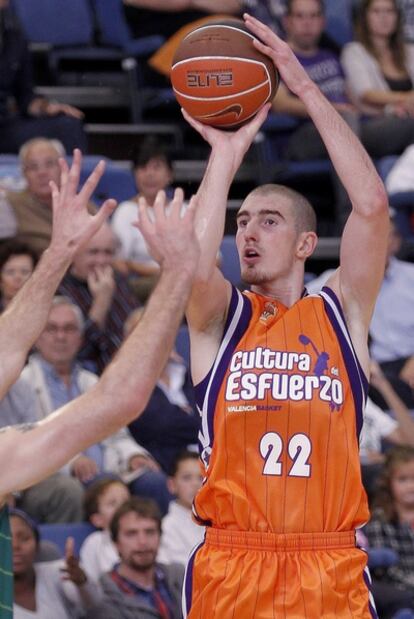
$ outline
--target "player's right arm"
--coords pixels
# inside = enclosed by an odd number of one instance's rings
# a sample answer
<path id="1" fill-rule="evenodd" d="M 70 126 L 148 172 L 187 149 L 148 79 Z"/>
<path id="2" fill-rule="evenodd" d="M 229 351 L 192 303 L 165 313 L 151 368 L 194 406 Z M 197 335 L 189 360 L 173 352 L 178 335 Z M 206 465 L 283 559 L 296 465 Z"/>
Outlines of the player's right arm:
<path id="1" fill-rule="evenodd" d="M 191 363 L 193 379 L 196 383 L 203 379 L 214 361 L 221 339 L 231 295 L 231 286 L 217 267 L 216 260 L 224 232 L 228 193 L 235 175 L 240 166 L 245 155 L 266 117 L 270 106 L 266 105 L 251 121 L 235 132 L 222 131 L 200 123 L 183 111 L 184 116 L 189 123 L 211 145 L 211 152 L 206 171 L 196 196 L 196 232 L 201 250 L 200 258 L 186 314 L 190 332 L 192 355 Z"/>

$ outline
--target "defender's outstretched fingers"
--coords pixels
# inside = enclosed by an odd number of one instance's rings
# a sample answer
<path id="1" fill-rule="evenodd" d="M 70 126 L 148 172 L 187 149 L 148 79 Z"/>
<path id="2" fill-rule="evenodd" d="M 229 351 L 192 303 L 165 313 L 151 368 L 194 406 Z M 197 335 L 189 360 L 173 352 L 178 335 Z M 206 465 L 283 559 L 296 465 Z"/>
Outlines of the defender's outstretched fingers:
<path id="1" fill-rule="evenodd" d="M 94 169 L 85 182 L 82 188 L 79 193 L 79 198 L 83 201 L 88 202 L 97 186 L 105 170 L 106 165 L 105 161 L 101 160 Z"/>
<path id="2" fill-rule="evenodd" d="M 149 217 L 148 210 L 148 205 L 146 199 L 141 196 L 138 201 L 138 221 L 133 225 L 142 231 L 146 229 L 148 231 L 155 226 Z"/>
<path id="3" fill-rule="evenodd" d="M 166 215 L 165 210 L 167 203 L 166 191 L 162 190 L 158 191 L 158 192 L 154 202 L 153 209 L 154 214 L 156 220 L 160 222 L 165 220 Z"/>
<path id="4" fill-rule="evenodd" d="M 82 155 L 80 149 L 74 149 L 73 154 L 73 159 L 72 164 L 69 170 L 67 185 L 67 194 L 64 196 L 75 196 L 77 192 L 79 184 L 80 175 L 82 160 Z"/>
<path id="5" fill-rule="evenodd" d="M 184 192 L 181 187 L 177 187 L 174 192 L 173 199 L 170 204 L 170 217 L 176 219 L 180 219 L 184 200 Z"/>
<path id="6" fill-rule="evenodd" d="M 107 199 L 101 206 L 93 217 L 98 230 L 105 221 L 110 217 L 116 208 L 118 204 L 115 199 Z"/>

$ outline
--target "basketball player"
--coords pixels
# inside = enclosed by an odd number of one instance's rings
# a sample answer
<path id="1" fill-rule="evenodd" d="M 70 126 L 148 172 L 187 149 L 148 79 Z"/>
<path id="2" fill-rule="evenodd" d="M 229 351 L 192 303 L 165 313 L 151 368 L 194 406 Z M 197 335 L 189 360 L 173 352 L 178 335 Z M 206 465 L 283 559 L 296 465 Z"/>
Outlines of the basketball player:
<path id="1" fill-rule="evenodd" d="M 140 204 L 140 229 L 155 259 L 159 261 L 161 268 L 161 278 L 142 318 L 96 386 L 38 424 L 4 428 L 0 433 L 0 584 L 0 619 L 12 617 L 12 598 L 13 590 L 10 534 L 5 500 L 8 493 L 25 488 L 48 476 L 89 445 L 100 441 L 126 424 L 144 409 L 160 372 L 166 362 L 190 292 L 191 280 L 198 260 L 199 250 L 193 228 L 193 206 L 181 217 L 183 193 L 177 189 L 169 212 L 165 211 L 166 199 L 164 192 L 160 192 L 154 205 L 154 221 L 148 217 L 145 202 Z M 71 262 L 74 254 L 97 230 L 115 206 L 114 200 L 105 203 L 96 216 L 87 214 L 87 203 L 103 172 L 103 163 L 99 164 L 80 192 L 76 194 L 81 162 L 80 153 L 76 152 L 71 170 L 61 161 L 62 177 L 60 189 L 53 185 L 53 203 L 54 219 L 52 240 L 34 273 L 0 318 L 1 397 L 20 373 L 28 350 L 43 329 L 53 294 L 64 272 Z"/>
<path id="2" fill-rule="evenodd" d="M 386 193 L 373 165 L 360 143 L 308 76 L 287 45 L 261 23 L 246 15 L 245 24 L 262 42 L 255 45 L 272 59 L 289 90 L 301 99 L 322 136 L 335 167 L 350 196 L 353 208 L 342 237 L 340 265 L 320 295 L 306 296 L 303 285 L 305 263 L 317 244 L 315 212 L 302 195 L 276 184 L 260 187 L 247 196 L 239 212 L 236 240 L 244 280 L 251 285 L 251 292 L 241 293 L 231 286 L 214 264 L 222 236 L 229 187 L 244 156 L 266 116 L 268 107 L 235 133 L 223 132 L 185 117 L 213 148 L 197 198 L 196 228 L 201 246 L 201 256 L 187 312 L 191 340 L 193 376 L 202 420 L 200 443 L 206 479 L 194 502 L 195 516 L 207 526 L 206 541 L 193 552 L 187 568 L 184 601 L 185 614 L 192 619 L 344 618 L 367 619 L 376 615 L 368 588 L 365 553 L 355 546 L 355 529 L 370 518 L 361 479 L 357 445 L 367 388 L 368 363 L 367 336 L 371 314 L 384 270 L 389 220 Z"/>

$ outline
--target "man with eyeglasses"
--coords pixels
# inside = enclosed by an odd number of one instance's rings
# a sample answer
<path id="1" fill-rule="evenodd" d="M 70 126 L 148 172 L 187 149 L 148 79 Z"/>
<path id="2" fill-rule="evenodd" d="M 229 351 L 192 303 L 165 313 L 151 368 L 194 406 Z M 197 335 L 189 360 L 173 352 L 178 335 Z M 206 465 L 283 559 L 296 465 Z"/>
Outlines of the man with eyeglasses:
<path id="1" fill-rule="evenodd" d="M 53 181 L 58 187 L 60 183 L 60 170 L 58 162 L 59 158 L 65 155 L 64 147 L 59 141 L 42 138 L 35 138 L 25 143 L 20 150 L 19 155 L 23 175 L 27 184 L 26 189 L 18 192 L 9 191 L 6 195 L 6 202 L 11 208 L 16 221 L 16 235 L 19 240 L 26 243 L 39 254 L 47 248 L 50 242 L 52 230 L 52 196 L 49 182 Z M 96 212 L 94 206 L 90 203 L 88 209 L 90 213 Z"/>

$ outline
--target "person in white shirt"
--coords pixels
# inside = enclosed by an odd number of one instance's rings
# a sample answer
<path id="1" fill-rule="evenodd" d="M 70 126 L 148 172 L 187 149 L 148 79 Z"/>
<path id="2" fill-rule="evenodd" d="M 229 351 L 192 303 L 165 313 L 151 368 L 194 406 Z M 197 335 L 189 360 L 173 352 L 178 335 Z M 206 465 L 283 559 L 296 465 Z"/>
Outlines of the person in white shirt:
<path id="1" fill-rule="evenodd" d="M 98 582 L 101 575 L 106 572 L 111 571 L 114 566 L 120 559 L 117 549 L 110 536 L 109 527 L 114 513 L 122 504 L 130 498 L 129 490 L 124 483 L 116 479 L 105 478 L 94 482 L 85 493 L 84 505 L 87 518 L 98 530 L 90 534 L 83 543 L 80 550 L 80 557 L 83 568 L 92 582 Z"/>
<path id="2" fill-rule="evenodd" d="M 150 254 L 143 236 L 136 226 L 139 198 L 144 197 L 151 208 L 159 190 L 168 190 L 173 178 L 172 162 L 163 143 L 151 135 L 143 140 L 133 155 L 132 160 L 135 179 L 138 190 L 137 195 L 119 205 L 112 219 L 112 228 L 119 242 L 119 247 L 116 266 L 122 273 L 133 278 L 138 287 L 150 290 L 154 284 L 159 273 L 159 267 Z"/>
<path id="3" fill-rule="evenodd" d="M 192 518 L 192 504 L 195 496 L 202 484 L 202 477 L 198 454 L 190 451 L 184 451 L 177 458 L 169 482 L 169 489 L 177 498 L 170 503 L 167 515 L 163 518 L 161 542 L 157 557 L 158 562 L 167 563 L 177 562 L 186 565 L 191 551 L 197 544 L 201 543 L 204 537 L 204 527 L 197 524 Z"/>

